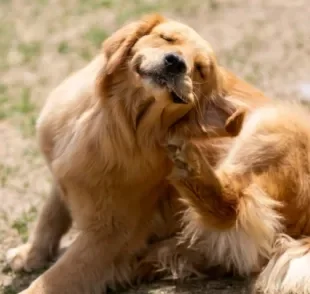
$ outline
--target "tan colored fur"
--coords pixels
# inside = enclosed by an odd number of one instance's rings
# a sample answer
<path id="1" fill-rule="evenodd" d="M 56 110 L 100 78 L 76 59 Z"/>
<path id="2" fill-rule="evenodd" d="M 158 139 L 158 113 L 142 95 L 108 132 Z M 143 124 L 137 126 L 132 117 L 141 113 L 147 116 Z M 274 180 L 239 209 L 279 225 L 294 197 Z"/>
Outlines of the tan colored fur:
<path id="1" fill-rule="evenodd" d="M 269 101 L 264 95 L 219 66 L 209 44 L 190 28 L 182 24 L 153 15 L 123 27 L 104 42 L 102 52 L 84 68 L 67 79 L 51 93 L 39 118 L 37 128 L 39 143 L 55 181 L 54 190 L 48 203 L 43 209 L 32 239 L 25 245 L 9 251 L 8 260 L 14 270 L 32 270 L 40 267 L 49 259 L 54 258 L 61 237 L 69 228 L 73 219 L 80 231 L 79 236 L 59 260 L 25 290 L 23 294 L 45 294 L 100 293 L 108 287 L 126 283 L 150 275 L 148 269 L 140 265 L 139 260 L 161 240 L 167 240 L 180 230 L 179 219 L 183 207 L 177 200 L 177 193 L 166 179 L 171 170 L 171 163 L 162 144 L 169 137 L 177 135 L 188 138 L 205 138 L 234 135 L 240 124 L 227 120 L 234 112 L 239 101 L 251 108 Z M 186 62 L 186 73 L 176 77 L 169 87 L 158 87 L 140 74 L 137 70 L 156 70 L 166 53 L 178 53 Z M 174 103 L 171 93 L 172 89 L 184 103 Z M 217 156 L 214 149 L 211 156 Z"/>
<path id="2" fill-rule="evenodd" d="M 303 294 L 310 293 L 310 251 L 309 238 L 297 240 L 292 239 L 310 235 L 309 215 L 310 211 L 310 139 L 309 112 L 297 103 L 275 102 L 258 109 L 248 116 L 239 135 L 230 141 L 230 148 L 223 153 L 223 157 L 213 168 L 209 163 L 202 147 L 204 143 L 192 141 L 171 140 L 168 146 L 169 153 L 175 164 L 172 180 L 189 209 L 184 216 L 185 227 L 180 242 L 203 255 L 206 266 L 221 266 L 240 275 L 248 276 L 254 273 L 259 273 L 256 289 L 265 294 Z"/>

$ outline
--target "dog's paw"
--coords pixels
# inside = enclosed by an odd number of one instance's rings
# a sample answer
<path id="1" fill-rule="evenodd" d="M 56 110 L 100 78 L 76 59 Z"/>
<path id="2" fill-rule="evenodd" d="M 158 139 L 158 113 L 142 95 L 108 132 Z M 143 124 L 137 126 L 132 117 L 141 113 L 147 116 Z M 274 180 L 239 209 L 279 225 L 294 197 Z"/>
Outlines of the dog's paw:
<path id="1" fill-rule="evenodd" d="M 48 260 L 46 255 L 38 249 L 34 249 L 31 245 L 32 244 L 24 244 L 20 246 L 15 248 L 13 248 L 8 250 L 6 256 L 6 261 L 13 271 L 17 272 L 22 271 L 31 272 L 31 271 L 39 269 L 43 267 L 47 264 Z"/>
<path id="2" fill-rule="evenodd" d="M 195 174 L 195 173 L 199 167 L 197 164 L 196 155 L 196 149 L 191 142 L 186 142 L 183 140 L 176 138 L 172 138 L 174 139 L 169 140 L 166 146 L 167 153 L 174 165 L 174 167 L 170 176 L 173 178 L 187 177 Z"/>

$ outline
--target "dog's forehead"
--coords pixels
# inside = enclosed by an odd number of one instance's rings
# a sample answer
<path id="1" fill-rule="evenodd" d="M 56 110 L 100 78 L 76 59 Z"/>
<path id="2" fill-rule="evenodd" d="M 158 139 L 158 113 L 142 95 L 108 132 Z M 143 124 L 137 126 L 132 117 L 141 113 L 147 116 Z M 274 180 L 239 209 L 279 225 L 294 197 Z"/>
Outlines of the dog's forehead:
<path id="1" fill-rule="evenodd" d="M 177 38 L 179 40 L 184 41 L 184 44 L 189 44 L 198 49 L 212 51 L 210 46 L 208 42 L 201 37 L 194 29 L 186 25 L 176 21 L 170 20 L 160 24 L 154 28 L 154 32 L 162 33 L 171 37 Z"/>

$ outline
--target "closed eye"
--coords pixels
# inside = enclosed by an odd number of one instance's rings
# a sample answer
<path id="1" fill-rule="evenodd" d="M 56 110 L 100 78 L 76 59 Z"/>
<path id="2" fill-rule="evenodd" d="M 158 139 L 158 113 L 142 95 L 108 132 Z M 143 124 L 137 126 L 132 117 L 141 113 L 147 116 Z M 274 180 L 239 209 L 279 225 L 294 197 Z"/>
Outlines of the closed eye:
<path id="1" fill-rule="evenodd" d="M 158 35 L 161 36 L 159 37 L 166 41 L 170 43 L 177 41 L 176 40 L 176 39 L 163 34 Z"/>
<path id="2" fill-rule="evenodd" d="M 199 74 L 201 78 L 205 78 L 205 76 L 203 70 L 203 66 L 201 64 L 197 63 L 195 65 L 195 69 Z"/>

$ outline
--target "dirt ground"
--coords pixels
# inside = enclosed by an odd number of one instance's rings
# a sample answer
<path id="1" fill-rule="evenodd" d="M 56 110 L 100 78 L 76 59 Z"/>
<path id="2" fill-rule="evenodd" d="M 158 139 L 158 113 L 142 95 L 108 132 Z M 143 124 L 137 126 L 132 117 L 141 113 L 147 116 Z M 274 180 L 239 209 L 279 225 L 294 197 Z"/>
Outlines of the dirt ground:
<path id="1" fill-rule="evenodd" d="M 226 66 L 273 97 L 283 99 L 296 99 L 303 98 L 300 89 L 302 83 L 310 83 L 310 6 L 308 0 L 194 0 L 188 1 L 120 0 L 0 0 L 0 293 L 7 294 L 17 293 L 34 278 L 37 274 L 16 276 L 6 268 L 4 257 L 6 250 L 25 241 L 49 189 L 50 177 L 37 147 L 34 128 L 37 115 L 50 90 L 71 72 L 86 64 L 98 50 L 102 40 L 121 24 L 150 11 L 160 11 L 168 16 L 172 16 L 191 25 L 211 43 L 217 53 L 220 63 Z M 216 293 L 249 293 L 247 281 L 222 280 L 185 283 L 186 284 L 163 283 L 150 285 L 133 290 L 129 293 L 161 294 Z"/>

